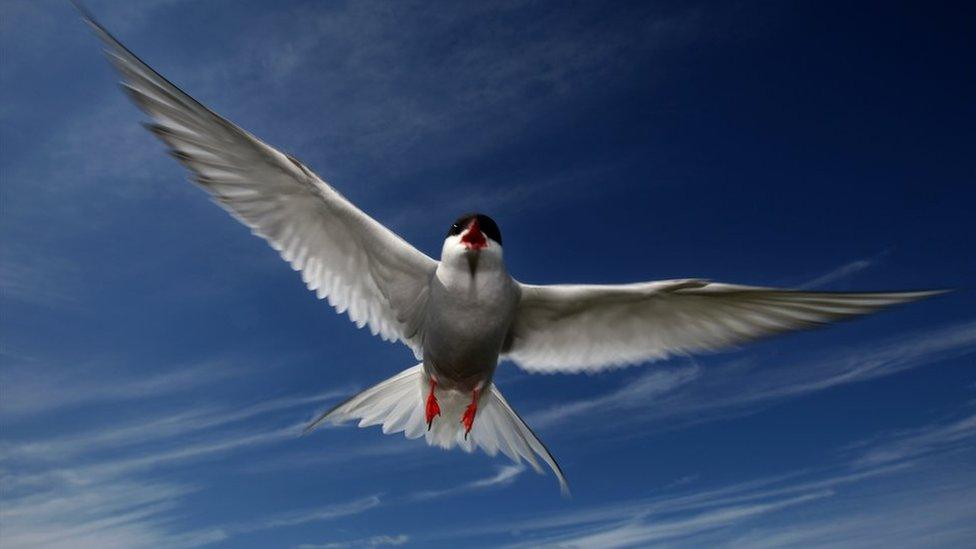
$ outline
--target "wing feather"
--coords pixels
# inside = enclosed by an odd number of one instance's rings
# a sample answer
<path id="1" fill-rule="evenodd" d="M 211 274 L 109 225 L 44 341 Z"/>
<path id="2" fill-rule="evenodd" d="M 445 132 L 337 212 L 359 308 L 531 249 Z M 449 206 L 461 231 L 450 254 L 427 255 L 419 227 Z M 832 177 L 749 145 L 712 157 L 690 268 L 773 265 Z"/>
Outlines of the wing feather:
<path id="1" fill-rule="evenodd" d="M 699 280 L 674 280 L 614 286 L 560 285 L 547 286 L 521 285 L 521 299 L 505 355 L 526 370 L 540 372 L 569 372 L 592 371 L 665 358 L 672 355 L 717 350 L 778 333 L 809 328 L 841 319 L 870 313 L 889 306 L 936 295 L 939 291 L 862 293 L 812 292 L 712 283 Z"/>
<path id="2" fill-rule="evenodd" d="M 387 340 L 401 340 L 420 357 L 423 314 L 427 301 L 427 285 L 437 263 L 354 206 L 297 159 L 278 151 L 201 104 L 144 63 L 82 10 L 84 18 L 107 47 L 107 58 L 123 77 L 122 90 L 154 120 L 145 126 L 171 149 L 169 153 L 192 172 L 194 181 L 213 196 L 214 201 L 267 242 L 300 274 L 307 287 L 358 325 Z"/>

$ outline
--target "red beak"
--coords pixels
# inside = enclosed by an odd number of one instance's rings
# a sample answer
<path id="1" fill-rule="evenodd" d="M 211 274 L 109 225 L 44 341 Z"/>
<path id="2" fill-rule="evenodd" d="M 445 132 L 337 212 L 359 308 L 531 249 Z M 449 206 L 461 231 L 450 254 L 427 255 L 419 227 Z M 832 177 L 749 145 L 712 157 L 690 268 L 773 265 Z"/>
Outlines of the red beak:
<path id="1" fill-rule="evenodd" d="M 473 250 L 478 250 L 487 247 L 488 243 L 485 235 L 481 232 L 478 220 L 479 219 L 475 218 L 469 223 L 467 230 L 463 234 L 461 238 L 462 244 L 467 248 Z"/>

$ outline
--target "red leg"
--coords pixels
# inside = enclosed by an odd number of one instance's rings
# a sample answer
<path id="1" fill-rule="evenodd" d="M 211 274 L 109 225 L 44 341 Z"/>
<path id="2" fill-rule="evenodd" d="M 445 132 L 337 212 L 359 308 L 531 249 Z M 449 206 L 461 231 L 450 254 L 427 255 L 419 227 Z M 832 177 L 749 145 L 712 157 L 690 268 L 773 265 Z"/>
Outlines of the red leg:
<path id="1" fill-rule="evenodd" d="M 425 410 L 426 414 L 426 419 L 428 427 L 428 431 L 430 430 L 432 423 L 435 417 L 441 414 L 441 411 L 437 400 L 434 391 L 437 384 L 435 380 L 431 379 L 430 382 L 430 390 L 426 402 L 426 406 Z"/>
<path id="2" fill-rule="evenodd" d="M 476 413 L 479 394 L 479 390 L 475 388 L 472 392 L 472 401 L 466 409 L 460 422 L 465 426 L 465 440 L 467 437 L 469 432 L 471 431 Z"/>

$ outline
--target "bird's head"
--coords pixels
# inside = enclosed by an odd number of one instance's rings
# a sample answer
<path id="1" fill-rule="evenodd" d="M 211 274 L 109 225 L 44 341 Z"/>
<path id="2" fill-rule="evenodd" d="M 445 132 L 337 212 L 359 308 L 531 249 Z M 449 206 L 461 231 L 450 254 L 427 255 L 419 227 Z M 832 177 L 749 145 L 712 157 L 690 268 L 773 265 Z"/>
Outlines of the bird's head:
<path id="1" fill-rule="evenodd" d="M 450 227 L 442 249 L 441 260 L 450 263 L 465 263 L 473 270 L 480 265 L 486 267 L 496 264 L 501 264 L 502 254 L 502 239 L 500 231 L 496 222 L 486 215 L 477 213 L 462 215 Z"/>

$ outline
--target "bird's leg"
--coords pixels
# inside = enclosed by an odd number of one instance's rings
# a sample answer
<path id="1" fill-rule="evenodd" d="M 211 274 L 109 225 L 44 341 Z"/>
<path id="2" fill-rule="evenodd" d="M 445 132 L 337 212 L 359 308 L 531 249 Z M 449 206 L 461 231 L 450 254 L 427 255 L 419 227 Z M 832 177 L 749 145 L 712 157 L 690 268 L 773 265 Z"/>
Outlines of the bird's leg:
<path id="1" fill-rule="evenodd" d="M 477 410 L 477 405 L 480 391 L 477 388 L 472 391 L 472 400 L 466 409 L 462 417 L 461 422 L 465 428 L 465 440 L 467 437 L 469 432 L 471 431 Z"/>
<path id="2" fill-rule="evenodd" d="M 426 416 L 426 420 L 428 427 L 428 431 L 430 430 L 433 421 L 435 417 L 441 414 L 441 411 L 434 391 L 436 387 L 437 383 L 434 379 L 430 379 L 430 390 L 427 397 L 425 410 Z"/>

